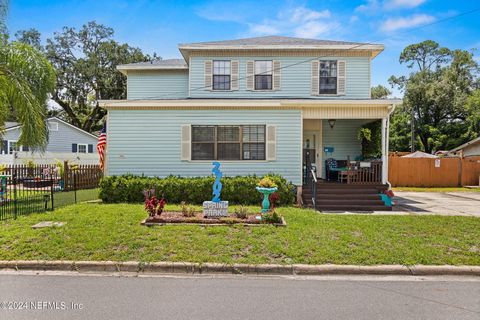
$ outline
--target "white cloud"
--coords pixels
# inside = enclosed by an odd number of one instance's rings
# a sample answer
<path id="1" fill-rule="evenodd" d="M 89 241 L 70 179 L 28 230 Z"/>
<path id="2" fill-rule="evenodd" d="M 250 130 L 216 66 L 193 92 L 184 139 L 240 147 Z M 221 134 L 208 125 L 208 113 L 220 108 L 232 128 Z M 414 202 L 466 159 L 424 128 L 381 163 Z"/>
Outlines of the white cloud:
<path id="1" fill-rule="evenodd" d="M 258 36 L 259 35 L 263 35 L 290 34 L 298 37 L 311 38 L 315 38 L 327 34 L 339 25 L 331 19 L 331 12 L 328 10 L 316 11 L 302 6 L 291 9 L 282 11 L 278 13 L 275 19 L 271 19 L 265 20 L 259 23 L 249 23 L 249 34 Z"/>
<path id="2" fill-rule="evenodd" d="M 408 8 L 414 8 L 424 3 L 427 0 L 388 0 L 384 2 L 384 7 L 387 9 Z"/>
<path id="3" fill-rule="evenodd" d="M 394 18 L 390 18 L 384 21 L 381 25 L 381 30 L 386 32 L 390 32 L 402 29 L 405 29 L 421 25 L 430 23 L 435 21 L 435 17 L 429 15 L 423 14 L 413 15 L 408 17 Z"/>
<path id="4" fill-rule="evenodd" d="M 376 0 L 367 0 L 364 4 L 360 5 L 355 8 L 355 12 L 374 14 L 380 11 L 384 10 L 409 9 L 417 7 L 426 2 L 426 0 L 386 0 L 382 1 Z"/>
<path id="5" fill-rule="evenodd" d="M 241 36 L 286 35 L 291 35 L 301 37 L 315 38 L 326 35 L 340 25 L 332 17 L 332 13 L 328 10 L 314 10 L 302 5 L 274 12 L 268 12 L 257 3 L 253 4 L 249 1 L 237 3 L 233 9 L 231 6 L 222 6 L 215 1 L 197 9 L 196 14 L 201 17 L 208 20 L 215 21 L 234 22 L 245 26 L 247 31 Z M 270 18 L 265 19 L 261 19 L 262 13 L 270 14 Z"/>

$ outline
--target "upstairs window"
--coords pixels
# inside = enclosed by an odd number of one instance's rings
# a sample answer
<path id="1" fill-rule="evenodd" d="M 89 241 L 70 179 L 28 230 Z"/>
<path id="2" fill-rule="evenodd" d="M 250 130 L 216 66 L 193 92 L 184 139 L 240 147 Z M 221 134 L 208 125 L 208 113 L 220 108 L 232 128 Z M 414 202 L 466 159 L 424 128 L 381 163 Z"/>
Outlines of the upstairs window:
<path id="1" fill-rule="evenodd" d="M 273 61 L 270 60 L 266 61 L 255 61 L 255 90 L 272 90 L 272 77 L 273 73 L 272 68 L 272 62 Z"/>
<path id="2" fill-rule="evenodd" d="M 337 94 L 337 61 L 333 60 L 320 60 L 319 89 L 319 94 Z"/>
<path id="3" fill-rule="evenodd" d="M 231 70 L 230 61 L 225 60 L 217 60 L 213 61 L 213 90 L 230 90 L 230 84 Z"/>
<path id="4" fill-rule="evenodd" d="M 203 125 L 204 126 L 192 125 L 192 160 L 265 160 L 265 125 L 221 125 L 217 126 Z"/>

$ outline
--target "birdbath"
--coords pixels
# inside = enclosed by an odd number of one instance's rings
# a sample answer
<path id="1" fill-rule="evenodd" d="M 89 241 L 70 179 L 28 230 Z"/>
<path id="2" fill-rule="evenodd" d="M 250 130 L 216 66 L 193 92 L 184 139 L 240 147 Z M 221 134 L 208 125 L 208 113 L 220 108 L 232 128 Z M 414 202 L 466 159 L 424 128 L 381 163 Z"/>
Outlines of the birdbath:
<path id="1" fill-rule="evenodd" d="M 270 206 L 269 195 L 273 193 L 279 189 L 276 187 L 269 188 L 261 187 L 256 187 L 256 190 L 263 194 L 262 208 L 261 212 L 263 213 L 267 213 L 269 210 Z"/>

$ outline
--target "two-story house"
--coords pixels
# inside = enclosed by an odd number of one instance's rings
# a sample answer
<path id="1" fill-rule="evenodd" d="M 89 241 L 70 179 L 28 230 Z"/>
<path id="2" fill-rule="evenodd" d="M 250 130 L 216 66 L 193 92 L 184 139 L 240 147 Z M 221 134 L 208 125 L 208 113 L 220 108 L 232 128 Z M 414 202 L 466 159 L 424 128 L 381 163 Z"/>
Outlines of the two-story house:
<path id="1" fill-rule="evenodd" d="M 365 184 L 385 187 L 387 183 L 388 125 L 389 116 L 398 100 L 371 100 L 371 61 L 384 49 L 383 45 L 272 36 L 234 40 L 180 44 L 179 49 L 183 58 L 120 65 L 116 68 L 127 76 L 127 99 L 102 101 L 101 105 L 108 110 L 106 175 L 133 174 L 155 176 L 209 176 L 213 159 L 222 162 L 222 170 L 226 176 L 275 173 L 281 174 L 298 186 L 298 196 L 312 191 L 304 184 L 312 178 L 312 168 L 318 182 L 330 180 L 350 185 L 349 190 Z M 358 129 L 364 124 L 376 120 L 382 121 L 382 162 L 358 164 L 347 163 L 346 159 L 353 160 L 361 155 L 361 144 L 357 137 Z M 324 202 L 324 207 L 333 208 Z"/>

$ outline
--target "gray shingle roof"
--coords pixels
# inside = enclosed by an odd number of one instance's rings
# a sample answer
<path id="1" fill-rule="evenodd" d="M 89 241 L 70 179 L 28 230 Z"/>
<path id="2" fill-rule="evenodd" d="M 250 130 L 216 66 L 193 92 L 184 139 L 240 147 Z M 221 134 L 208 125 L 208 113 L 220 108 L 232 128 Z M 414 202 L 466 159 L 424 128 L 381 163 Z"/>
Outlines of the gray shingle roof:
<path id="1" fill-rule="evenodd" d="M 163 68 L 168 69 L 175 69 L 180 68 L 178 69 L 188 68 L 188 67 L 184 59 L 159 59 L 157 60 L 149 61 L 145 62 L 141 62 L 119 65 L 118 64 L 117 69 L 137 69 L 150 68 L 150 67 L 159 69 Z"/>
<path id="2" fill-rule="evenodd" d="M 362 43 L 354 42 L 338 41 L 328 40 L 310 39 L 290 37 L 280 36 L 263 36 L 261 37 L 247 38 L 231 40 L 203 42 L 180 44 L 179 47 L 186 46 L 245 46 L 262 46 L 275 45 L 273 46 L 282 45 L 350 45 L 354 45 Z"/>

